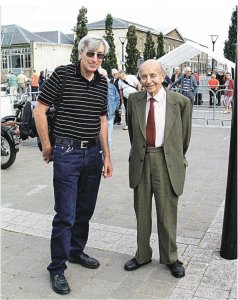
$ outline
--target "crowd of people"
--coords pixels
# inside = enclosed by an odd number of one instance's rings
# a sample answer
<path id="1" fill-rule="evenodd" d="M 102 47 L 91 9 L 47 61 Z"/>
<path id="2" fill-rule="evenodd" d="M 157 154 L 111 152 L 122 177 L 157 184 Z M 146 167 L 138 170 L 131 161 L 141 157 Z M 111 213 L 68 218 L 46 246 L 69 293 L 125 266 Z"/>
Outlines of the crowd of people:
<path id="1" fill-rule="evenodd" d="M 7 91 L 11 96 L 12 99 L 15 99 L 18 94 L 21 96 L 23 94 L 27 92 L 27 91 L 31 93 L 33 102 L 37 100 L 36 99 L 39 93 L 42 89 L 45 83 L 46 79 L 49 78 L 52 72 L 48 72 L 47 77 L 47 78 L 45 76 L 45 71 L 40 71 L 40 74 L 37 73 L 36 70 L 33 70 L 30 78 L 26 76 L 26 75 L 23 70 L 18 74 L 15 73 L 11 71 L 7 74 L 7 88 L 6 86 Z"/>
<path id="2" fill-rule="evenodd" d="M 127 121 L 127 101 L 129 94 L 143 89 L 140 76 L 136 75 L 128 74 L 123 70 L 118 70 L 114 68 L 111 71 L 110 78 L 107 74 L 108 81 L 115 86 L 120 98 L 120 103 L 119 108 L 116 109 L 113 118 L 113 123 L 116 124 L 121 125 L 121 119 L 122 107 L 124 108 L 125 114 L 125 125 L 122 130 L 128 130 Z M 174 71 L 170 77 L 165 69 L 163 84 L 164 87 L 181 93 L 189 98 L 193 104 L 201 104 L 202 101 L 198 102 L 198 98 L 202 95 L 198 93 L 199 83 L 199 76 L 196 72 L 192 72 L 191 67 L 185 67 L 182 73 L 180 67 L 175 67 Z M 225 107 L 224 113 L 227 114 L 232 112 L 232 99 L 234 86 L 234 82 L 229 72 L 217 72 L 211 74 L 210 79 L 208 79 L 207 86 L 209 89 L 209 107 L 217 106 L 221 106 L 221 101 Z M 7 76 L 7 90 L 13 99 L 19 94 L 20 96 L 28 90 L 32 96 L 32 100 L 35 101 L 39 93 L 42 89 L 46 81 L 50 76 L 52 72 L 48 72 L 47 77 L 42 69 L 39 74 L 34 69 L 32 72 L 31 78 L 28 78 L 22 70 L 18 75 L 10 71 Z"/>

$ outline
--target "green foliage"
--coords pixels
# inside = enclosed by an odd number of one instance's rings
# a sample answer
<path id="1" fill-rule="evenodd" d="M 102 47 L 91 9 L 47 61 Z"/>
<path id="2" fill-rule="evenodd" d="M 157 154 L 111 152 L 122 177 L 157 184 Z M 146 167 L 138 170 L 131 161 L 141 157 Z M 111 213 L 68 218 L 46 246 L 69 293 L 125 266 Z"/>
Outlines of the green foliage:
<path id="1" fill-rule="evenodd" d="M 144 61 L 149 60 L 147 59 L 152 59 L 156 57 L 155 46 L 155 44 L 153 40 L 152 35 L 150 31 L 147 31 L 146 36 L 146 40 L 144 46 L 144 51 L 143 53 L 144 57 Z"/>
<path id="2" fill-rule="evenodd" d="M 228 40 L 225 41 L 224 46 L 224 55 L 225 57 L 233 62 L 235 62 L 236 51 L 237 37 L 237 6 L 236 8 L 232 13 L 231 21 L 231 25 L 229 27 L 228 36 Z"/>
<path id="3" fill-rule="evenodd" d="M 159 36 L 158 34 L 157 43 L 157 53 L 156 57 L 157 59 L 163 56 L 164 54 L 165 56 L 164 45 L 164 37 L 162 32 L 160 32 Z"/>
<path id="4" fill-rule="evenodd" d="M 137 64 L 140 57 L 138 49 L 136 48 L 137 44 L 136 27 L 131 25 L 131 26 L 128 27 L 127 37 L 126 54 L 126 64 L 125 62 L 126 69 L 126 73 L 129 74 L 137 74 L 138 69 Z"/>
<path id="5" fill-rule="evenodd" d="M 111 73 L 111 69 L 114 68 L 118 69 L 117 60 L 115 51 L 114 36 L 112 28 L 113 23 L 113 19 L 111 15 L 112 14 L 107 14 L 105 21 L 105 38 L 109 45 L 109 52 L 106 56 L 102 64 L 102 67 L 107 70 L 109 77 Z"/>
<path id="6" fill-rule="evenodd" d="M 79 13 L 77 19 L 77 23 L 75 27 L 74 28 L 75 36 L 75 40 L 73 49 L 72 49 L 70 61 L 73 63 L 77 63 L 78 61 L 78 44 L 81 39 L 85 36 L 87 35 L 88 31 L 87 27 L 87 23 L 88 21 L 86 16 L 87 12 L 87 8 L 83 7 L 80 8 Z"/>

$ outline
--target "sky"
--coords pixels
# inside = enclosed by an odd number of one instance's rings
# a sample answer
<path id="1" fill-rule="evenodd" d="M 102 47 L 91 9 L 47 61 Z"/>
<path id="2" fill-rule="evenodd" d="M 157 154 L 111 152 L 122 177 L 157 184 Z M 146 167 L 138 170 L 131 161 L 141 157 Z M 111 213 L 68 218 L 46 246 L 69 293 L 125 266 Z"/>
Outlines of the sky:
<path id="1" fill-rule="evenodd" d="M 105 18 L 109 12 L 113 17 L 126 20 L 156 29 L 159 28 L 177 28 L 183 37 L 193 40 L 212 49 L 212 44 L 210 35 L 219 35 L 215 45 L 215 51 L 223 55 L 224 42 L 228 37 L 228 32 L 232 14 L 237 4 L 237 0 L 227 0 L 223 1 L 211 0 L 202 0 L 198 1 L 190 0 L 146 0 L 148 1 L 122 0 L 117 1 L 113 0 L 66 0 L 42 0 L 38 1 L 26 0 L 21 1 L 17 0 L 3 0 L 1 6 L 1 25 L 5 25 L 16 24 L 32 32 L 49 31 L 59 30 L 66 34 L 71 33 L 74 26 L 76 25 L 79 9 L 83 6 L 87 8 L 87 13 L 88 23 L 99 21 Z"/>

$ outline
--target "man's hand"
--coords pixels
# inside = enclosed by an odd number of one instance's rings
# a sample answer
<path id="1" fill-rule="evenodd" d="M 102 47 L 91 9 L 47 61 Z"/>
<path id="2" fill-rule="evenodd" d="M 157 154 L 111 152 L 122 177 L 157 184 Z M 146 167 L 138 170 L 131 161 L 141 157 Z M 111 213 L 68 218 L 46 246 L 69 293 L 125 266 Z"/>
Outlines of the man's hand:
<path id="1" fill-rule="evenodd" d="M 43 148 L 42 151 L 43 160 L 47 163 L 51 162 L 52 160 L 52 149 L 51 145 L 48 146 Z"/>
<path id="2" fill-rule="evenodd" d="M 112 175 L 113 168 L 110 160 L 106 159 L 104 159 L 102 174 L 103 175 L 105 179 L 111 177 Z"/>

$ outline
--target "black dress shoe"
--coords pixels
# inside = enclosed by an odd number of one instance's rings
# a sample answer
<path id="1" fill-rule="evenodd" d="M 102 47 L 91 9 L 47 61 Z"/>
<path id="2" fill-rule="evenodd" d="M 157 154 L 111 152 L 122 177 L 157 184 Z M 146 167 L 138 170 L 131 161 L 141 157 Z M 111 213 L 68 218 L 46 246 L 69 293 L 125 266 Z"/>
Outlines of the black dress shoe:
<path id="1" fill-rule="evenodd" d="M 57 293 L 63 295 L 70 293 L 70 288 L 66 279 L 64 275 L 65 274 L 50 274 L 50 279 L 52 287 L 53 290 Z"/>
<path id="2" fill-rule="evenodd" d="M 127 262 L 124 267 L 125 270 L 129 271 L 133 271 L 138 269 L 144 265 L 150 263 L 151 261 L 151 260 L 145 263 L 141 264 L 138 263 L 134 257 L 133 259 L 132 259 L 128 261 Z"/>
<path id="3" fill-rule="evenodd" d="M 173 276 L 177 278 L 180 278 L 185 276 L 185 270 L 183 266 L 182 265 L 183 263 L 177 260 L 176 262 L 171 264 L 167 264 L 167 266 L 170 270 Z"/>
<path id="4" fill-rule="evenodd" d="M 69 256 L 68 262 L 69 261 L 71 263 L 77 263 L 87 268 L 94 269 L 98 268 L 100 265 L 99 261 L 95 259 L 90 257 L 86 254 L 85 255 L 84 253 L 77 256 Z"/>

